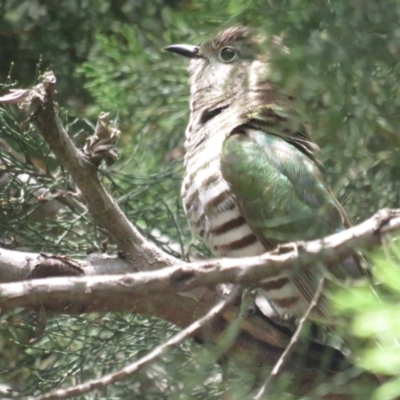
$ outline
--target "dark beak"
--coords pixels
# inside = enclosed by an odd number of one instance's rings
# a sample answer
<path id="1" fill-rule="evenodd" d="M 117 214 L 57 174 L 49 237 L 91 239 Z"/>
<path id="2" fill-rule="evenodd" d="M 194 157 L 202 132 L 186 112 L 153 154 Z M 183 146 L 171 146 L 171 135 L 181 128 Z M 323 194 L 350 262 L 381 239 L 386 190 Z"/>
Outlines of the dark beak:
<path id="1" fill-rule="evenodd" d="M 165 48 L 165 50 L 170 51 L 177 54 L 190 58 L 199 58 L 203 57 L 199 54 L 199 47 L 197 46 L 182 44 L 175 44 L 177 45 L 172 45 Z"/>

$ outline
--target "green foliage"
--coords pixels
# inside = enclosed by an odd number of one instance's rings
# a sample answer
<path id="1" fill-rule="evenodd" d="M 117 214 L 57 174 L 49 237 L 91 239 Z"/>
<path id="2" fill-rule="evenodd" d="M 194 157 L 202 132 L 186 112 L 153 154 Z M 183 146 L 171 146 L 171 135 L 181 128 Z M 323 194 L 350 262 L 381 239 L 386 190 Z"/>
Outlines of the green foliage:
<path id="1" fill-rule="evenodd" d="M 272 35 L 282 35 L 290 55 L 273 54 L 274 78 L 281 90 L 296 95 L 299 107 L 309 117 L 326 169 L 326 178 L 355 220 L 365 218 L 381 207 L 399 206 L 400 200 L 400 160 L 397 154 L 400 143 L 399 99 L 400 3 L 396 1 L 344 0 L 309 2 L 297 0 L 196 0 L 108 0 L 59 2 L 2 0 L 0 4 L 0 82 L 24 87 L 31 84 L 40 72 L 52 67 L 57 77 L 58 102 L 69 111 L 60 110 L 63 124 L 79 146 L 90 133 L 99 111 L 110 111 L 123 133 L 119 144 L 121 159 L 113 168 L 101 171 L 103 181 L 129 218 L 149 237 L 170 253 L 184 257 L 188 253 L 192 240 L 182 213 L 179 191 L 182 165 L 184 132 L 189 113 L 187 75 L 183 61 L 162 50 L 166 45 L 183 42 L 197 44 L 221 27 L 241 23 L 259 27 Z M 23 311 L 4 317 L 0 335 L 0 379 L 26 394 L 41 393 L 51 388 L 83 381 L 121 367 L 155 346 L 176 329 L 163 322 L 119 314 L 51 318 L 45 333 L 35 344 L 28 344 L 32 331 L 32 322 Z M 60 252 L 79 257 L 99 248 L 106 237 L 77 202 L 60 195 L 76 189 L 30 124 L 18 119 L 14 109 L 0 109 L 0 246 L 31 251 Z M 345 316 L 354 318 L 353 333 L 360 338 L 359 365 L 394 376 L 399 366 L 400 355 L 394 343 L 400 332 L 398 319 L 399 283 L 397 244 L 390 244 L 387 251 L 374 256 L 375 273 L 381 283 L 374 293 L 362 287 L 343 293 L 338 301 Z M 106 392 L 88 395 L 83 398 L 131 398 L 130 394 L 159 398 L 221 398 L 220 369 L 196 347 L 187 343 L 174 354 L 170 354 L 137 379 L 109 387 Z M 243 379 L 231 380 L 233 398 L 244 398 L 253 378 L 236 371 Z M 399 384 L 395 379 L 374 393 L 377 400 L 394 398 Z M 40 208 L 52 200 L 59 208 L 56 217 L 49 215 L 43 220 Z M 204 254 L 200 245 L 195 250 Z"/>
<path id="2" fill-rule="evenodd" d="M 170 326 L 167 334 L 164 321 L 126 314 L 109 314 L 103 315 L 93 314 L 72 318 L 68 316 L 59 316 L 49 319 L 46 329 L 46 334 L 34 343 L 28 341 L 32 335 L 32 318 L 26 315 L 21 319 L 21 313 L 16 312 L 9 315 L 7 321 L 12 326 L 0 325 L 1 338 L 7 337 L 8 346 L 12 348 L 13 353 L 5 347 L 4 341 L 0 342 L 0 350 L 9 357 L 0 359 L 2 383 L 13 382 L 14 389 L 18 384 L 20 395 L 40 394 L 63 385 L 64 387 L 121 369 L 128 363 L 145 356 L 149 349 L 162 342 L 179 330 Z M 205 350 L 189 343 L 168 353 L 133 379 L 99 391 L 94 397 L 90 394 L 78 397 L 83 399 L 131 398 L 135 396 L 148 399 L 160 399 L 160 392 L 171 398 L 187 398 L 184 393 L 192 393 L 195 398 L 220 398 L 221 393 L 219 385 L 221 370 L 215 363 L 210 363 L 210 359 L 206 357 Z M 185 382 L 179 386 L 176 382 Z"/>
<path id="3" fill-rule="evenodd" d="M 398 398 L 400 394 L 400 379 L 398 375 L 400 368 L 400 257 L 399 239 L 385 241 L 383 249 L 374 253 L 372 259 L 374 267 L 373 272 L 376 280 L 373 291 L 369 285 L 337 294 L 336 304 L 339 311 L 344 315 L 350 316 L 352 320 L 352 334 L 356 337 L 361 339 L 361 345 L 356 355 L 357 363 L 360 367 L 370 370 L 378 374 L 382 374 L 388 377 L 393 376 L 393 380 L 389 380 L 374 393 L 372 399 L 377 400 L 389 400 Z"/>

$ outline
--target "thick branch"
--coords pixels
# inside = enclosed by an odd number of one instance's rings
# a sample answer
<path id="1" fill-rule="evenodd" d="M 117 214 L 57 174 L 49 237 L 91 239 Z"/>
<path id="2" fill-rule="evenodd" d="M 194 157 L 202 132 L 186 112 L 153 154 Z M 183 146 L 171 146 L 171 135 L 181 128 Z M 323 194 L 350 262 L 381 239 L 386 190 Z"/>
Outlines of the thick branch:
<path id="1" fill-rule="evenodd" d="M 94 298 L 97 304 L 107 302 L 110 311 L 116 306 L 120 309 L 134 303 L 139 296 L 146 296 L 164 293 L 174 293 L 222 283 L 237 283 L 247 286 L 253 286 L 262 279 L 290 276 L 290 272 L 295 268 L 301 268 L 317 262 L 339 262 L 353 253 L 355 248 L 364 247 L 370 248 L 379 244 L 383 234 L 400 229 L 400 210 L 382 210 L 366 221 L 345 231 L 315 241 L 287 244 L 261 256 L 235 259 L 234 258 L 187 263 L 177 261 L 175 266 L 153 271 L 135 273 L 131 274 L 82 277 L 38 279 L 19 283 L 0 284 L 0 307 L 23 307 L 38 306 L 44 303 L 52 304 L 56 300 L 72 301 L 77 302 L 84 308 L 89 307 L 89 311 L 96 311 L 92 308 Z"/>
<path id="2" fill-rule="evenodd" d="M 171 265 L 174 259 L 144 238 L 126 217 L 112 198 L 105 190 L 97 175 L 97 167 L 93 161 L 98 161 L 98 154 L 91 160 L 88 152 L 84 153 L 77 149 L 63 127 L 55 111 L 53 97 L 56 79 L 50 70 L 43 75 L 43 82 L 31 90 L 17 90 L 0 98 L 0 102 L 7 103 L 16 103 L 29 112 L 33 122 L 56 156 L 61 165 L 68 171 L 81 192 L 91 214 L 95 221 L 104 227 L 110 236 L 116 243 L 119 249 L 129 260 L 135 270 L 140 270 L 144 266 L 154 269 L 167 265 Z M 107 117 L 103 114 L 99 118 L 98 126 L 95 130 L 102 132 L 113 129 L 108 123 Z"/>

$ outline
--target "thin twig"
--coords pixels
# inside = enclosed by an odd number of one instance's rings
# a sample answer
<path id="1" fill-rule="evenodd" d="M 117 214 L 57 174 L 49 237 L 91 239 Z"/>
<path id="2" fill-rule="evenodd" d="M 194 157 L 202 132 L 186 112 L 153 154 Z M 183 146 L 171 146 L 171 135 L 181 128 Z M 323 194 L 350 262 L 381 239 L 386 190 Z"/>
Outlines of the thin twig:
<path id="1" fill-rule="evenodd" d="M 263 396 L 267 394 L 267 390 L 273 381 L 277 376 L 285 362 L 287 361 L 292 352 L 302 330 L 304 325 L 310 314 L 317 304 L 320 296 L 322 292 L 323 286 L 325 280 L 323 276 L 319 282 L 316 292 L 306 311 L 300 320 L 296 330 L 291 339 L 288 345 L 284 351 L 279 358 L 275 365 L 264 384 L 260 389 L 257 394 L 254 400 L 261 400 Z"/>
<path id="2" fill-rule="evenodd" d="M 63 389 L 58 389 L 38 398 L 30 398 L 30 400 L 43 400 L 64 399 L 74 397 L 93 390 L 97 388 L 104 387 L 126 378 L 136 373 L 152 362 L 158 357 L 162 355 L 167 349 L 178 345 L 193 335 L 197 331 L 203 327 L 222 312 L 225 308 L 236 300 L 241 290 L 239 287 L 235 287 L 226 298 L 219 302 L 203 317 L 196 321 L 164 343 L 158 346 L 144 357 L 133 363 L 114 373 L 108 374 L 100 378 L 92 380 L 82 384 Z"/>

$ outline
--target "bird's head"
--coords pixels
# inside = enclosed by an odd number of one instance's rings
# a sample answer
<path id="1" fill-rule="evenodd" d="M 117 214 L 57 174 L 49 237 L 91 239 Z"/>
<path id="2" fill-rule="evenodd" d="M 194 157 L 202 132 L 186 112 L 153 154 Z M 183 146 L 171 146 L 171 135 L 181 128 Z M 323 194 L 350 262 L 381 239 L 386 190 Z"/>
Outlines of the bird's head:
<path id="1" fill-rule="evenodd" d="M 223 96 L 228 97 L 236 96 L 244 91 L 253 90 L 260 83 L 268 79 L 269 66 L 267 45 L 272 42 L 253 28 L 236 26 L 222 30 L 213 40 L 197 46 L 184 44 L 171 45 L 165 49 L 191 59 L 189 65 L 191 91 L 192 97 L 203 97 L 205 101 Z"/>

